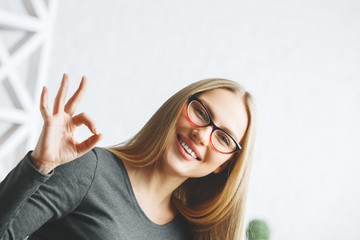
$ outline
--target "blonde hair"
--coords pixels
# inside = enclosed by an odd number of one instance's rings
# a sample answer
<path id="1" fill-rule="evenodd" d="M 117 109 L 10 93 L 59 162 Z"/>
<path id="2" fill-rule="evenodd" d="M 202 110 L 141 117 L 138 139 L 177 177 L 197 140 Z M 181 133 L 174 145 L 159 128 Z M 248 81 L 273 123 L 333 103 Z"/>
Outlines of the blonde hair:
<path id="1" fill-rule="evenodd" d="M 166 101 L 138 133 L 127 142 L 112 147 L 108 149 L 128 164 L 134 167 L 158 168 L 161 163 L 161 157 L 171 141 L 175 136 L 175 126 L 182 109 L 185 107 L 190 96 L 218 88 L 224 88 L 238 95 L 243 101 L 246 107 L 248 118 L 248 125 L 245 133 L 241 141 L 242 150 L 232 155 L 226 169 L 217 174 L 212 174 L 199 178 L 189 178 L 173 192 L 172 203 L 185 218 L 190 222 L 191 230 L 195 239 L 213 240 L 218 239 L 225 240 L 242 239 L 245 228 L 245 222 L 246 202 L 255 134 L 255 117 L 253 100 L 252 96 L 237 83 L 228 79 L 215 78 L 202 80 L 191 84 L 179 91 Z"/>

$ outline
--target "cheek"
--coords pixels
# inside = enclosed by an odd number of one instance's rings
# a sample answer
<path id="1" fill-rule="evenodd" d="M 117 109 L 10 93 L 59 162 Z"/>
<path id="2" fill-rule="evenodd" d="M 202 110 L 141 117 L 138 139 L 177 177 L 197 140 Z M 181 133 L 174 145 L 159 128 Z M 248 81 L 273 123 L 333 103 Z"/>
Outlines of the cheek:
<path id="1" fill-rule="evenodd" d="M 202 169 L 202 175 L 207 175 L 211 173 L 217 169 L 223 164 L 227 162 L 231 157 L 233 155 L 229 156 L 223 154 L 219 154 L 211 149 L 207 151 L 207 154 L 205 158 L 201 168 L 199 169 Z"/>
<path id="2" fill-rule="evenodd" d="M 216 168 L 220 166 L 227 161 L 230 157 L 226 155 L 222 154 L 219 153 L 214 150 L 212 151 L 208 151 L 208 158 L 206 158 L 206 162 L 208 162 L 212 167 Z"/>
<path id="3" fill-rule="evenodd" d="M 180 114 L 176 124 L 177 127 L 185 127 L 190 125 L 190 124 L 187 118 L 186 112 L 184 109 L 181 114 Z"/>
<path id="4" fill-rule="evenodd" d="M 189 122 L 185 113 L 182 113 L 177 121 L 176 126 L 176 132 L 182 132 L 187 133 L 195 127 Z"/>

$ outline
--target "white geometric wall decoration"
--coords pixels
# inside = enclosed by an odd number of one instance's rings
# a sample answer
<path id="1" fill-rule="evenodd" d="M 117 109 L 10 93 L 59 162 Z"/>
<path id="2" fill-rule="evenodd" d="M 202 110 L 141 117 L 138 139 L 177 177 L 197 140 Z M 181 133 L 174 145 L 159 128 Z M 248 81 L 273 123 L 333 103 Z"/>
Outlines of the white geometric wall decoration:
<path id="1" fill-rule="evenodd" d="M 39 113 L 39 100 L 42 88 L 45 83 L 49 60 L 49 53 L 56 10 L 57 0 L 10 0 L 6 1 L 2 0 L 0 3 L 0 181 L 5 177 L 7 173 L 26 152 L 34 147 L 39 136 L 41 116 Z"/>

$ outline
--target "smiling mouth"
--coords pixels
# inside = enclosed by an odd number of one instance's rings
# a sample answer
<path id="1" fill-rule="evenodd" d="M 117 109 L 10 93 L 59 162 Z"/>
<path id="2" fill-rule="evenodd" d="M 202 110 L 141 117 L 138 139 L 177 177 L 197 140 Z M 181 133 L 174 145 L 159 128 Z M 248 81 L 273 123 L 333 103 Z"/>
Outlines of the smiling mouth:
<path id="1" fill-rule="evenodd" d="M 177 136 L 178 139 L 180 144 L 187 153 L 195 159 L 198 160 L 200 160 L 199 156 L 198 158 L 197 156 L 193 150 L 187 145 L 186 144 L 180 137 L 181 136 Z"/>

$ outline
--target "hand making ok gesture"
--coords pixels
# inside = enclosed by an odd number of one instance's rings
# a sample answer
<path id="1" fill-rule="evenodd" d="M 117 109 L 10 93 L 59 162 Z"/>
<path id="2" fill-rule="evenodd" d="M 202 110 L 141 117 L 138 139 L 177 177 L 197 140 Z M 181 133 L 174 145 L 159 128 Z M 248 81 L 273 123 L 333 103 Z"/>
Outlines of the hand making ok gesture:
<path id="1" fill-rule="evenodd" d="M 65 105 L 65 99 L 68 86 L 68 76 L 64 74 L 61 84 L 54 102 L 53 113 L 51 114 L 48 107 L 48 91 L 46 87 L 43 88 L 40 103 L 40 109 L 44 122 L 43 128 L 37 144 L 34 150 L 31 154 L 31 160 L 34 166 L 40 171 L 47 174 L 56 167 L 71 161 L 81 156 L 92 149 L 102 138 L 102 134 L 98 133 L 96 129 L 95 124 L 84 112 L 74 116 L 73 115 L 79 103 L 85 92 L 87 84 L 87 79 L 83 76 L 79 87 L 72 97 L 71 97 Z M 74 132 L 76 128 L 84 123 L 93 134 L 93 135 L 79 144 L 74 138 Z"/>

